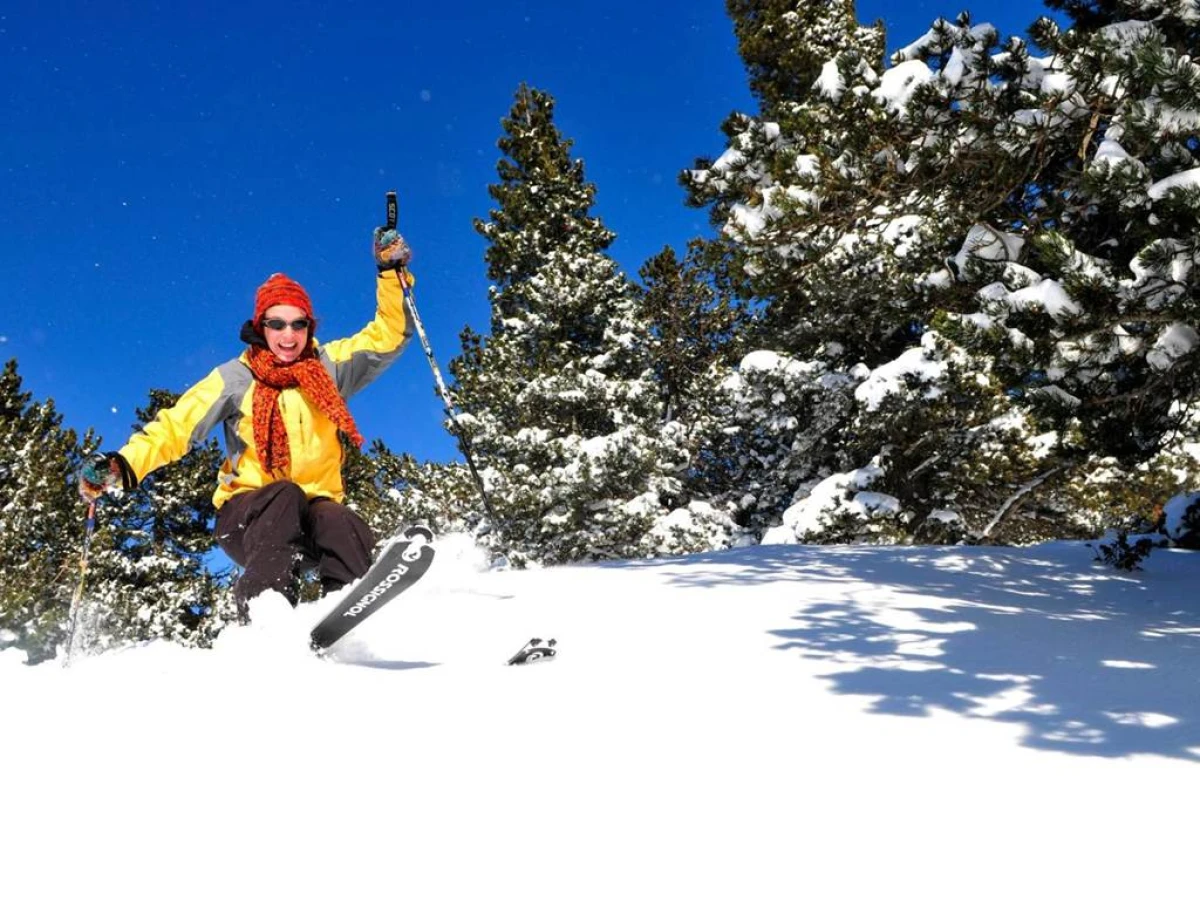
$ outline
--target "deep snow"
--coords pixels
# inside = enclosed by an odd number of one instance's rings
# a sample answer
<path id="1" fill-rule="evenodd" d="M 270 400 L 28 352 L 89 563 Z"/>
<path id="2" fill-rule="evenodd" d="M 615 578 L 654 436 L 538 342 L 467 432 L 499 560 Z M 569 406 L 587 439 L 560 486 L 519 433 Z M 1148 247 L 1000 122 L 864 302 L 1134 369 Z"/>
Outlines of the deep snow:
<path id="1" fill-rule="evenodd" d="M 31 668 L 15 650 L 0 653 L 4 727 L 0 743 L 0 883 L 6 896 L 151 898 L 230 897 L 928 897 L 1195 897 L 1194 839 L 1188 826 L 1200 804 L 1200 612 L 1195 601 L 1200 554 L 1158 550 L 1139 574 L 1102 568 L 1086 545 L 1060 542 L 1031 548 L 766 546 L 679 559 L 515 572 L 486 572 L 469 544 L 447 541 L 427 582 L 372 617 L 323 660 L 307 652 L 304 634 L 325 607 L 255 609 L 255 625 L 226 632 L 211 652 L 160 644 Z M 559 640 L 559 659 L 528 668 L 506 667 L 503 660 L 534 635 Z"/>

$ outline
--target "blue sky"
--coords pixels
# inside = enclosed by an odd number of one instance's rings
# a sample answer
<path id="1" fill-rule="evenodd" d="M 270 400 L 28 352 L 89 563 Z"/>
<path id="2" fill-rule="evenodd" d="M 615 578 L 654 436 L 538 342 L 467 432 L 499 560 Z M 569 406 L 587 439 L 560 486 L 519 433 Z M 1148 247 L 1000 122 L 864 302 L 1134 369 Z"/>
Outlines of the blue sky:
<path id="1" fill-rule="evenodd" d="M 658 0 L 580 5 L 551 0 L 436 5 L 261 3 L 232 4 L 42 3 L 0 13 L 0 359 L 18 358 L 26 389 L 39 399 L 54 398 L 69 427 L 97 429 L 111 450 L 123 443 L 151 387 L 182 390 L 240 351 L 238 326 L 251 314 L 254 290 L 271 272 L 284 271 L 309 288 L 325 339 L 353 333 L 372 315 L 374 272 L 368 247 L 388 189 L 399 192 L 401 228 L 414 248 L 418 306 L 442 367 L 460 351 L 458 335 L 465 323 L 485 331 L 489 314 L 482 240 L 471 223 L 488 215 L 501 120 L 522 80 L 556 96 L 556 121 L 598 189 L 595 211 L 618 236 L 612 254 L 630 275 L 660 249 L 709 232 L 705 212 L 686 209 L 676 175 L 696 158 L 724 150 L 719 126 L 731 110 L 754 111 L 730 22 L 720 0 Z M 363 433 L 422 459 L 456 459 L 424 355 L 415 343 L 403 359 L 350 404 Z M 892 47 L 913 41 L 937 15 L 955 16 L 961 5 L 859 0 L 860 20 L 885 19 Z M 1019 34 L 1045 9 L 1031 0 L 973 6 L 973 17 Z"/>

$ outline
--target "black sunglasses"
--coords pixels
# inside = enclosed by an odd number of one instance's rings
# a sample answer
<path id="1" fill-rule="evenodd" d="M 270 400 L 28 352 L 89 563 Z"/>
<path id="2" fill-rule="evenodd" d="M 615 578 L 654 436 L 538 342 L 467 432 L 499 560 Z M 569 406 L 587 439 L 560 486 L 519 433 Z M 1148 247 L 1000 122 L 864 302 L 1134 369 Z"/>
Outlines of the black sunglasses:
<path id="1" fill-rule="evenodd" d="M 299 318 L 290 322 L 279 318 L 264 319 L 262 323 L 264 327 L 273 331 L 281 331 L 289 327 L 295 332 L 304 331 L 308 329 L 311 321 L 307 318 Z"/>

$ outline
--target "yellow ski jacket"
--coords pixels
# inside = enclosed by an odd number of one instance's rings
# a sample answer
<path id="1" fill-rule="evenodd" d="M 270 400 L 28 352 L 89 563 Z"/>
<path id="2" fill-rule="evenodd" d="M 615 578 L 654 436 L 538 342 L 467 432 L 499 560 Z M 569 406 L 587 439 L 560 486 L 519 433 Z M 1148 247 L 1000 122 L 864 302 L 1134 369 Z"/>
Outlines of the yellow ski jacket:
<path id="1" fill-rule="evenodd" d="M 244 354 L 218 367 L 184 393 L 173 407 L 161 411 L 119 450 L 139 481 L 151 472 L 178 459 L 206 439 L 218 424 L 223 425 L 226 454 L 212 502 L 219 509 L 230 497 L 283 479 L 298 484 L 309 498 L 327 497 L 340 502 L 345 497 L 341 471 L 343 453 L 336 425 L 296 388 L 284 388 L 277 400 L 287 428 L 291 461 L 289 469 L 278 478 L 263 468 L 254 445 L 252 405 L 254 378 L 248 364 L 248 353 Z M 411 317 L 407 314 L 405 295 L 396 271 L 381 272 L 377 280 L 377 308 L 375 318 L 354 336 L 320 345 L 314 337 L 314 348 L 344 398 L 348 398 L 371 382 L 398 357 L 412 336 Z"/>

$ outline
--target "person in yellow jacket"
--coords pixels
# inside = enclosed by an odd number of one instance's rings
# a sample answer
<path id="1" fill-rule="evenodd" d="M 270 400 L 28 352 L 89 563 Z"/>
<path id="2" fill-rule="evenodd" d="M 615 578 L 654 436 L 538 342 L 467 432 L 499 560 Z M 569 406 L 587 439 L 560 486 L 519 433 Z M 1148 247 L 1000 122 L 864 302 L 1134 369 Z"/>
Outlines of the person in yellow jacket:
<path id="1" fill-rule="evenodd" d="M 91 503 L 103 494 L 136 487 L 149 473 L 180 458 L 222 425 L 226 452 L 213 498 L 217 510 L 216 535 L 220 547 L 245 570 L 234 587 L 240 613 L 247 620 L 250 599 L 272 588 L 297 604 L 296 571 L 315 565 L 324 591 L 334 590 L 360 577 L 368 570 L 375 540 L 367 524 L 343 503 L 341 434 L 359 447 L 364 442 L 345 401 L 375 378 L 400 355 L 413 333 L 404 288 L 414 283 L 406 267 L 411 254 L 404 239 L 392 229 L 375 230 L 377 310 L 374 319 L 354 336 L 321 344 L 316 339 L 317 322 L 308 292 L 290 277 L 277 272 L 256 290 L 253 317 L 242 326 L 241 339 L 250 346 L 239 357 L 217 367 L 134 435 L 119 451 L 93 455 L 81 468 L 79 483 L 82 499 Z"/>

